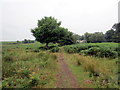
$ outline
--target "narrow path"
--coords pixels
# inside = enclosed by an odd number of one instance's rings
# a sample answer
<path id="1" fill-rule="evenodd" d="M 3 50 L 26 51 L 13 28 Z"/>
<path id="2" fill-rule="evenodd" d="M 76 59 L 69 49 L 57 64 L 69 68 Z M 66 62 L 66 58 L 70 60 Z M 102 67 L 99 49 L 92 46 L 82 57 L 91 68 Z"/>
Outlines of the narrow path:
<path id="1" fill-rule="evenodd" d="M 80 88 L 80 87 L 76 79 L 72 73 L 69 69 L 67 65 L 64 60 L 64 56 L 63 53 L 59 53 L 57 56 L 58 63 L 59 67 L 59 72 L 57 76 L 58 81 L 57 82 L 57 86 L 56 84 L 57 88 Z"/>

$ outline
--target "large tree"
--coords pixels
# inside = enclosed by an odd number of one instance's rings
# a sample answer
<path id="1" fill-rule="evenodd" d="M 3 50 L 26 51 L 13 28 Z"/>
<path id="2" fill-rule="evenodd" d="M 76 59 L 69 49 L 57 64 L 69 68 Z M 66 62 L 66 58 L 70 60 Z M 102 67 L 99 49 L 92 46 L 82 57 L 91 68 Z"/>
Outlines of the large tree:
<path id="1" fill-rule="evenodd" d="M 120 23 L 117 23 L 113 25 L 111 29 L 112 30 L 108 30 L 105 35 L 105 37 L 107 42 L 115 42 L 120 43 Z"/>
<path id="2" fill-rule="evenodd" d="M 115 35 L 114 33 L 113 38 L 114 42 L 120 43 L 120 23 L 116 23 L 118 24 L 114 24 L 112 28 L 115 30 Z"/>
<path id="3" fill-rule="evenodd" d="M 54 17 L 45 17 L 40 20 L 38 20 L 38 23 L 36 28 L 31 30 L 31 32 L 32 32 L 34 37 L 35 37 L 37 41 L 42 43 L 46 43 L 46 48 L 48 48 L 48 44 L 52 42 L 53 43 L 60 43 L 61 44 L 62 42 L 63 46 L 65 44 L 72 44 L 71 37 L 72 39 L 72 36 L 70 32 L 66 29 L 62 27 L 60 27 L 61 23 L 62 22 L 58 22 Z"/>
<path id="4" fill-rule="evenodd" d="M 107 42 L 113 42 L 114 40 L 113 41 L 113 37 L 115 33 L 116 32 L 112 29 L 110 30 L 108 30 L 105 34 L 105 38 Z"/>

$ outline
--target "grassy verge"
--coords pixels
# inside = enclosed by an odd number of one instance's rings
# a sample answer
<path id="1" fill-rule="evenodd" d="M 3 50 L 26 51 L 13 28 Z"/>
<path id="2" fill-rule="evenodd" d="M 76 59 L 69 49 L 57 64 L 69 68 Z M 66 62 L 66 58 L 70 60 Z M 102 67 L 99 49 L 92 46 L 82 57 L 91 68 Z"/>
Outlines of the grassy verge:
<path id="1" fill-rule="evenodd" d="M 66 61 L 68 65 L 70 68 L 70 69 L 74 74 L 79 82 L 81 86 L 81 87 L 86 88 L 118 88 L 117 80 L 118 78 L 117 79 L 117 74 L 116 74 L 118 70 L 117 66 L 115 62 L 117 61 L 116 59 L 112 60 L 111 60 L 104 58 L 97 58 L 88 56 L 84 56 L 76 54 L 65 54 Z"/>
<path id="2" fill-rule="evenodd" d="M 48 50 L 46 50 L 42 47 L 46 46 L 37 42 L 36 43 L 28 44 L 23 44 L 3 45 L 2 48 L 3 49 L 2 54 L 2 61 L 3 59 L 2 66 L 3 72 L 2 83 L 4 88 L 30 88 L 36 88 L 34 87 L 41 88 L 53 88 L 55 87 L 56 79 L 57 67 L 56 52 L 66 52 L 66 47 L 69 52 L 65 54 L 65 59 L 70 69 L 73 73 L 77 79 L 81 86 L 81 88 L 116 88 L 118 87 L 117 83 L 118 65 L 119 61 L 118 63 L 117 57 L 113 59 L 114 58 L 105 58 L 95 57 L 94 55 L 88 56 L 84 56 L 79 53 L 82 50 L 95 47 L 104 47 L 106 50 L 107 46 L 110 50 L 118 50 L 117 46 L 118 45 L 114 43 L 112 44 L 107 43 L 95 44 L 81 44 L 71 45 L 60 47 L 59 48 L 57 44 L 50 44 Z M 96 50 L 94 49 L 89 49 L 92 50 Z M 52 53 L 50 52 L 54 52 L 54 54 Z M 70 53 L 72 54 L 67 54 Z"/>
<path id="3" fill-rule="evenodd" d="M 55 87 L 55 85 L 56 79 L 54 78 L 56 74 L 56 57 L 55 55 L 50 53 L 46 51 L 43 51 L 35 52 L 30 49 L 29 48 L 33 47 L 31 43 L 31 47 L 26 46 L 24 47 L 23 45 L 19 46 L 10 46 L 13 48 L 8 47 L 4 47 L 3 49 L 2 56 L 3 54 L 2 61 L 3 61 L 2 63 L 3 75 L 2 80 L 3 88 L 36 88 L 34 87 L 41 88 L 51 88 Z"/>

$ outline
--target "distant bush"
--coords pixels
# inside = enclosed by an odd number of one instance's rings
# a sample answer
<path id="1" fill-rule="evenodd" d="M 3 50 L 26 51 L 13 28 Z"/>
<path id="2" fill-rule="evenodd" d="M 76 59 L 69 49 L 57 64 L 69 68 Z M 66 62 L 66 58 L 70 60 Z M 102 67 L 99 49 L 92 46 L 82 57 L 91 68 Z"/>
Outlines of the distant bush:
<path id="1" fill-rule="evenodd" d="M 77 45 L 72 45 L 66 46 L 65 45 L 64 50 L 69 53 L 78 53 L 83 50 L 86 50 L 92 47 L 98 47 L 98 45 L 94 45 L 84 44 L 75 44 Z"/>
<path id="2" fill-rule="evenodd" d="M 115 46 L 117 45 L 105 44 L 93 44 L 89 43 L 91 44 L 85 43 L 87 44 L 82 44 L 68 45 L 63 47 L 66 52 L 71 53 L 78 53 L 84 55 L 89 55 L 99 57 L 105 58 L 103 57 L 110 58 L 118 58 L 116 57 L 120 56 L 120 48 L 118 47 Z"/>
<path id="3" fill-rule="evenodd" d="M 89 50 L 83 50 L 79 53 L 85 55 L 97 56 L 98 57 L 103 57 L 112 58 L 116 58 L 118 54 L 117 53 L 116 51 L 112 51 L 112 50 L 98 47 L 93 47 L 91 48 L 87 49 Z"/>
<path id="4" fill-rule="evenodd" d="M 24 43 L 35 43 L 35 41 L 34 40 L 30 40 L 24 39 L 25 40 L 21 42 Z M 18 44 L 18 41 L 17 42 Z"/>

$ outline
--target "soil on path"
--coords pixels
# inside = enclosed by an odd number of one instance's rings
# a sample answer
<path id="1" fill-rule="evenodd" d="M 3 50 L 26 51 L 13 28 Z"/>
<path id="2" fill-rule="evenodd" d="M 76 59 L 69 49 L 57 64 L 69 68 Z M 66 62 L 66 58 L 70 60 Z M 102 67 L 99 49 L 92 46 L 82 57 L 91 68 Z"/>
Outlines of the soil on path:
<path id="1" fill-rule="evenodd" d="M 59 72 L 57 76 L 57 81 L 58 79 L 57 84 L 57 86 L 56 84 L 57 88 L 80 88 L 80 86 L 77 81 L 75 77 L 69 69 L 67 65 L 64 60 L 64 54 L 63 53 L 59 53 L 57 56 L 58 63 L 59 67 L 58 65 L 59 69 Z"/>

